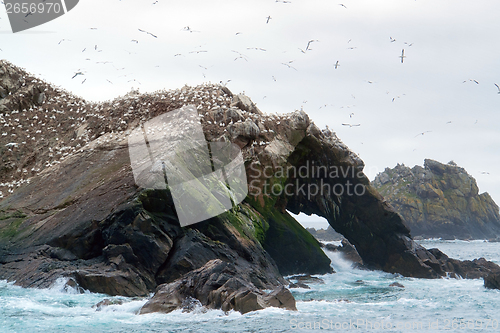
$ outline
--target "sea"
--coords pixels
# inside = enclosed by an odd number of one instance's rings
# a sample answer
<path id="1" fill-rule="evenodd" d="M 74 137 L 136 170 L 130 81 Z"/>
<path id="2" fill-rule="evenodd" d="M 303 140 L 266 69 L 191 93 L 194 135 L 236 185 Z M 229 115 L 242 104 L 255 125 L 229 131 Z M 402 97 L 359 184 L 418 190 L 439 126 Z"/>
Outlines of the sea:
<path id="1" fill-rule="evenodd" d="M 484 287 L 482 279 L 456 279 L 452 278 L 430 279 L 410 278 L 378 271 L 367 271 L 354 268 L 337 253 L 327 251 L 336 273 L 313 276 L 319 278 L 307 283 L 311 289 L 300 288 L 291 290 L 297 301 L 297 311 L 270 308 L 245 314 L 234 312 L 225 313 L 219 310 L 206 310 L 199 306 L 191 312 L 174 311 L 168 314 L 157 313 L 142 315 L 137 313 L 148 298 L 111 297 L 106 295 L 87 292 L 82 294 L 73 289 L 65 287 L 65 280 L 58 280 L 50 289 L 28 289 L 19 287 L 10 282 L 0 281 L 0 332 L 201 332 L 407 332 L 500 332 L 500 290 L 489 290 Z M 492 243 L 480 240 L 469 241 L 429 239 L 418 242 L 426 248 L 438 248 L 451 257 L 464 260 L 482 257 L 500 264 L 500 243 Z M 98 311 L 94 306 L 106 298 L 121 304 L 107 306 Z M 395 281 L 405 287 L 389 286 Z"/>

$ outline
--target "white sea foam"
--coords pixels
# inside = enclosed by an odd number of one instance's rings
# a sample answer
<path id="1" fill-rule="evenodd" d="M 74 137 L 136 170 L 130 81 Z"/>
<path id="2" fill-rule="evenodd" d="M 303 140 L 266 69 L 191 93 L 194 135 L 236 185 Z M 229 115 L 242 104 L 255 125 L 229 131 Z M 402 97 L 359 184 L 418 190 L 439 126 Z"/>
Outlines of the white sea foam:
<path id="1" fill-rule="evenodd" d="M 55 292 L 73 294 L 90 293 L 89 291 L 78 287 L 68 284 L 71 278 L 67 277 L 60 277 L 48 288 L 51 292 Z"/>
<path id="2" fill-rule="evenodd" d="M 75 332 L 80 333 L 84 330 L 95 332 L 289 332 L 293 323 L 321 322 L 325 320 L 340 324 L 355 320 L 362 320 L 373 323 L 382 321 L 396 325 L 419 323 L 423 325 L 423 332 L 442 332 L 447 320 L 473 320 L 484 323 L 492 319 L 499 320 L 497 308 L 500 291 L 485 289 L 481 279 L 470 280 L 446 279 L 425 279 L 407 278 L 388 273 L 355 269 L 337 253 L 327 252 L 338 273 L 319 276 L 325 283 L 306 282 L 312 289 L 291 289 L 297 301 L 297 312 L 274 308 L 242 314 L 233 311 L 226 313 L 220 310 L 200 310 L 188 313 L 177 310 L 168 314 L 156 313 L 144 315 L 136 314 L 147 300 L 88 293 L 79 294 L 65 287 L 68 280 L 59 280 L 49 289 L 24 289 L 0 280 L 0 332 Z M 426 246 L 441 248 L 446 254 L 448 245 L 464 258 L 473 258 L 477 252 L 494 255 L 499 243 L 492 243 L 432 240 L 427 242 Z M 106 298 L 123 303 L 106 306 L 99 311 L 93 306 Z M 460 332 L 493 332 L 490 325 L 489 330 L 461 329 Z M 429 329 L 429 322 L 440 322 L 440 330 Z M 407 332 L 411 330 L 393 328 L 387 332 Z M 370 332 L 378 330 L 345 329 L 354 332 Z M 405 288 L 389 287 L 393 282 L 401 283 Z M 500 254 L 499 250 L 492 259 L 499 260 Z M 311 330 L 296 330 L 300 332 L 311 332 Z"/>

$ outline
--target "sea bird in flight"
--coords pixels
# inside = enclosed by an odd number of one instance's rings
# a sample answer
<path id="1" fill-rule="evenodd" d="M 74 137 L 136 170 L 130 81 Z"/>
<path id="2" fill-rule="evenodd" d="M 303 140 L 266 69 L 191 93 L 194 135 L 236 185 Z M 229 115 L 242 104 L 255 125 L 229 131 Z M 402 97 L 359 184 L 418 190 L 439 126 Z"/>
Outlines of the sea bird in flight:
<path id="1" fill-rule="evenodd" d="M 305 51 L 311 50 L 313 50 L 309 48 L 310 44 L 314 42 L 319 42 L 319 40 L 309 40 L 307 45 Z"/>
<path id="2" fill-rule="evenodd" d="M 233 52 L 238 54 L 240 56 L 234 59 L 235 62 L 236 60 L 241 58 L 242 59 L 248 62 L 247 56 L 237 51 L 233 50 L 230 50 Z"/>
<path id="3" fill-rule="evenodd" d="M 497 87 L 498 91 L 499 89 L 498 94 L 500 94 L 500 88 L 498 84 L 494 83 L 494 85 Z"/>
<path id="4" fill-rule="evenodd" d="M 138 29 L 139 31 L 150 35 L 155 38 L 157 38 L 157 36 L 151 33 L 141 29 Z"/>
<path id="5" fill-rule="evenodd" d="M 406 57 L 404 54 L 404 49 L 402 49 L 402 51 L 401 56 L 399 56 L 401 59 L 401 63 L 405 62 L 404 61 L 404 57 L 405 59 Z"/>
<path id="6" fill-rule="evenodd" d="M 288 64 L 294 61 L 290 61 L 287 63 L 281 63 L 284 65 L 288 67 L 289 68 L 293 69 L 297 71 L 297 69 L 290 65 Z"/>
<path id="7" fill-rule="evenodd" d="M 84 75 L 84 73 L 80 71 L 78 72 L 76 72 L 72 78 L 73 80 L 76 76 L 80 75 Z"/>
<path id="8" fill-rule="evenodd" d="M 185 27 L 181 30 L 186 31 L 187 31 L 191 33 L 196 32 L 201 32 L 199 31 L 193 30 L 188 26 Z"/>
<path id="9" fill-rule="evenodd" d="M 361 125 L 359 124 L 352 124 L 342 123 L 343 126 L 356 127 Z"/>
<path id="10" fill-rule="evenodd" d="M 431 132 L 433 131 L 427 131 L 420 133 L 415 136 L 416 137 L 420 136 L 421 134 L 422 136 L 426 133 Z"/>

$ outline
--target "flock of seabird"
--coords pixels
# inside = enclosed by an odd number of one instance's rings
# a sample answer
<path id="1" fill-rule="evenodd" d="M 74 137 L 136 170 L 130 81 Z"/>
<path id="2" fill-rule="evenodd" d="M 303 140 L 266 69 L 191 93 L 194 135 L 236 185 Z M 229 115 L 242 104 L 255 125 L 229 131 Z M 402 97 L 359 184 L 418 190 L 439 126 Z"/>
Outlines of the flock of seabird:
<path id="1" fill-rule="evenodd" d="M 2 102 L 10 111 L 0 113 L 0 139 L 1 163 L 7 170 L 0 175 L 0 198 L 13 193 L 16 188 L 29 182 L 31 178 L 46 169 L 58 165 L 64 160 L 76 155 L 90 152 L 97 146 L 124 140 L 131 131 L 136 126 L 168 111 L 178 109 L 185 105 L 195 105 L 206 133 L 214 138 L 224 134 L 233 126 L 246 121 L 251 121 L 259 127 L 260 133 L 257 139 L 251 142 L 247 148 L 249 153 L 259 149 L 265 149 L 273 140 L 281 124 L 290 121 L 290 114 L 281 115 L 275 114 L 262 115 L 237 109 L 232 110 L 242 116 L 238 119 L 226 119 L 226 113 L 232 107 L 233 97 L 231 93 L 223 84 L 205 84 L 194 87 L 185 86 L 175 90 L 161 90 L 153 93 L 141 94 L 134 91 L 113 100 L 100 103 L 88 102 L 59 87 L 46 83 L 21 69 L 5 61 L 0 61 L 0 68 L 6 72 L 20 77 L 21 87 L 4 98 Z M 37 105 L 31 103 L 32 98 L 29 93 L 35 87 L 43 92 L 45 99 Z"/>
<path id="2" fill-rule="evenodd" d="M 64 90 L 41 81 L 6 62 L 1 61 L 0 65 L 23 74 L 23 87 L 36 85 L 38 87 L 43 86 L 46 99 L 41 105 L 0 113 L 0 139 L 3 165 L 8 165 L 11 171 L 6 175 L 0 175 L 0 199 L 4 196 L 2 190 L 10 194 L 19 186 L 30 181 L 31 177 L 73 155 L 85 151 L 93 140 L 98 144 L 106 143 L 111 139 L 107 135 L 103 142 L 99 138 L 109 133 L 116 138 L 130 130 L 130 126 L 135 119 L 144 122 L 159 114 L 171 109 L 179 108 L 185 104 L 194 104 L 200 110 L 201 122 L 213 130 L 219 127 L 226 131 L 227 127 L 242 121 L 215 121 L 212 113 L 219 109 L 229 109 L 231 102 L 231 97 L 223 92 L 218 85 L 206 84 L 192 88 L 186 87 L 172 91 L 159 91 L 149 94 L 131 93 L 111 101 L 100 103 L 89 103 Z M 289 120 L 290 115 L 259 115 L 242 111 L 245 117 L 261 125 L 261 138 L 250 144 L 252 149 L 269 145 L 280 122 Z M 312 45 L 321 41 L 314 39 L 309 39 L 304 49 L 298 48 L 303 54 L 312 50 Z M 10 94 L 6 99 L 14 100 L 23 98 L 22 88 L 14 94 Z M 248 61 L 248 57 L 239 51 L 231 50 L 238 55 L 234 60 Z M 80 69 L 72 75 L 72 79 L 85 75 L 86 71 Z M 154 38 L 159 38 L 156 34 L 139 28 L 138 31 Z M 281 64 L 296 71 L 292 60 Z M 186 25 L 182 30 L 191 33 L 200 33 Z M 404 47 L 399 57 L 402 64 L 406 57 Z M 247 50 L 266 51 L 266 49 L 258 47 L 247 47 Z M 362 124 L 342 123 L 346 127 L 358 127 Z M 188 52 L 197 54 L 208 52 L 207 50 L 195 50 Z M 341 63 L 337 59 L 332 67 L 339 69 Z M 265 24 L 270 24 L 272 18 L 269 14 L 265 19 Z M 37 156 L 34 161 L 27 161 L 27 157 Z M 62 39 L 57 43 L 72 42 L 68 39 Z M 422 136 L 430 131 L 424 131 L 414 137 Z M 102 52 L 96 44 L 93 49 L 98 52 Z M 390 43 L 396 42 L 396 38 L 390 37 Z M 132 38 L 131 42 L 138 44 L 139 40 Z M 500 95 L 500 85 L 494 84 Z M 478 80 L 470 79 L 468 81 L 479 84 Z M 404 42 L 407 47 L 411 47 L 413 43 Z M 276 2 L 290 3 L 290 1 L 276 0 Z M 139 82 L 133 78 L 127 82 Z M 97 62 L 105 65 L 110 62 Z M 346 9 L 345 4 L 338 4 Z M 199 65 L 207 71 L 207 67 Z M 351 118 L 355 113 L 349 113 Z M 86 82 L 85 77 L 81 84 Z M 276 82 L 276 77 L 271 77 Z M 110 84 L 114 83 L 107 79 Z"/>

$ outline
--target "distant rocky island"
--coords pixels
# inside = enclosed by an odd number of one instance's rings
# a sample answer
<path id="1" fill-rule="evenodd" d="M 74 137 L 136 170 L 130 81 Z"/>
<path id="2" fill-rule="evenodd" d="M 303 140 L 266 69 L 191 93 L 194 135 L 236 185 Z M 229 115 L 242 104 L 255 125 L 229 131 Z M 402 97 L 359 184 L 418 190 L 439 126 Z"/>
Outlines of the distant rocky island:
<path id="1" fill-rule="evenodd" d="M 247 96 L 233 93 L 225 86 L 210 84 L 142 94 L 135 91 L 110 101 L 100 103 L 90 102 L 38 78 L 6 61 L 0 61 L 0 277 L 24 287 L 46 288 L 63 278 L 68 287 L 113 295 L 146 297 L 151 293 L 156 293 L 140 312 L 168 312 L 181 308 L 187 311 L 196 303 L 208 308 L 247 312 L 271 306 L 294 310 L 295 302 L 284 276 L 295 274 L 322 274 L 334 272 L 318 241 L 287 212 L 313 214 L 324 218 L 355 247 L 365 267 L 420 278 L 436 278 L 448 275 L 479 278 L 497 270 L 497 265 L 484 261 L 462 261 L 451 259 L 437 249 L 427 250 L 413 241 L 408 228 L 401 217 L 380 195 L 363 172 L 364 164 L 331 130 L 318 128 L 302 110 L 280 115 L 262 113 Z M 196 109 L 207 142 L 234 142 L 241 150 L 250 191 L 243 202 L 224 213 L 186 227 L 180 225 L 170 186 L 160 189 L 143 188 L 136 185 L 129 154 L 127 139 L 133 129 L 158 116 L 181 108 L 189 104 Z M 173 128 L 174 134 L 183 128 Z"/>
<path id="2" fill-rule="evenodd" d="M 484 239 L 497 240 L 500 235 L 500 220 L 499 207 L 487 192 L 479 194 L 479 190 L 475 179 L 462 168 L 456 165 L 453 161 L 445 164 L 429 159 L 425 159 L 423 167 L 417 165 L 412 168 L 399 164 L 392 169 L 388 168 L 376 176 L 372 184 L 405 220 L 411 231 L 412 236 L 418 236 L 426 238 L 461 239 Z"/>
<path id="3" fill-rule="evenodd" d="M 317 239 L 321 241 L 341 241 L 343 238 L 343 236 L 335 231 L 331 226 L 328 226 L 327 229 L 306 228 L 307 231 Z"/>

